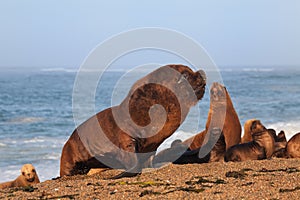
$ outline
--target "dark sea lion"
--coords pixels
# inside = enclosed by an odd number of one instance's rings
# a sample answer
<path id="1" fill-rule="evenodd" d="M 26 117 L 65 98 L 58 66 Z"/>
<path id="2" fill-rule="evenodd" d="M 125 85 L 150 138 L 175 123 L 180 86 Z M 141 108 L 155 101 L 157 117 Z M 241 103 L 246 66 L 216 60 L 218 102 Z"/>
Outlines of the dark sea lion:
<path id="1" fill-rule="evenodd" d="M 287 153 L 287 155 L 291 158 L 300 158 L 300 133 L 295 134 L 289 141 L 288 141 L 286 149 Z"/>
<path id="2" fill-rule="evenodd" d="M 284 130 L 283 132 L 282 130 L 277 136 L 275 130 L 271 129 L 268 129 L 268 130 L 273 132 L 273 134 L 275 141 L 275 148 L 274 152 L 272 156 L 274 157 L 281 158 L 286 158 L 288 157 L 287 154 L 286 148 L 287 144 L 287 140 L 285 134 Z"/>
<path id="3" fill-rule="evenodd" d="M 185 144 L 189 144 L 189 149 L 194 150 L 200 148 L 205 142 L 205 138 L 206 134 L 210 132 L 210 127 L 217 127 L 221 128 L 225 138 L 226 148 L 227 149 L 236 144 L 240 143 L 241 137 L 241 125 L 237 114 L 235 110 L 229 94 L 226 88 L 222 85 L 218 83 L 213 83 L 210 90 L 210 107 L 206 124 L 205 130 L 198 134 L 184 141 Z"/>
<path id="4" fill-rule="evenodd" d="M 29 164 L 26 164 L 22 166 L 21 171 L 21 175 L 17 177 L 18 178 L 13 181 L 11 181 L 3 183 L 0 184 L 0 189 L 2 189 L 14 187 L 22 187 L 31 186 L 35 184 L 40 183 L 37 173 L 33 165 Z"/>
<path id="5" fill-rule="evenodd" d="M 184 120 L 190 109 L 193 106 L 204 96 L 206 81 L 205 73 L 202 71 L 193 72 L 189 67 L 182 65 L 168 65 L 159 68 L 136 82 L 132 87 L 129 93 L 120 105 L 110 108 L 98 113 L 79 126 L 72 134 L 62 150 L 60 169 L 60 176 L 82 174 L 87 174 L 91 168 L 116 168 L 125 169 L 127 173 L 122 174 L 122 176 L 130 176 L 140 172 L 146 162 L 155 152 L 160 144 L 167 138 L 172 135 Z"/>
<path id="6" fill-rule="evenodd" d="M 229 148 L 225 154 L 225 158 L 223 159 L 227 162 L 230 161 L 234 161 L 234 162 L 238 161 L 255 160 L 259 160 L 269 158 L 273 155 L 275 148 L 275 141 L 271 133 L 263 126 L 259 120 L 253 121 L 250 129 L 252 134 L 252 141 L 247 143 L 238 144 Z"/>
<path id="7" fill-rule="evenodd" d="M 205 157 L 199 157 L 200 148 L 194 150 L 190 150 L 186 144 L 182 143 L 176 142 L 176 145 L 171 145 L 171 148 L 166 149 L 158 153 L 152 160 L 152 166 L 157 167 L 161 166 L 164 162 L 173 162 L 174 164 L 203 163 L 214 162 L 224 160 L 224 156 L 226 149 L 225 139 L 223 134 L 219 128 L 212 128 L 209 134 L 209 138 L 206 144 L 201 147 L 205 149 L 209 152 Z"/>

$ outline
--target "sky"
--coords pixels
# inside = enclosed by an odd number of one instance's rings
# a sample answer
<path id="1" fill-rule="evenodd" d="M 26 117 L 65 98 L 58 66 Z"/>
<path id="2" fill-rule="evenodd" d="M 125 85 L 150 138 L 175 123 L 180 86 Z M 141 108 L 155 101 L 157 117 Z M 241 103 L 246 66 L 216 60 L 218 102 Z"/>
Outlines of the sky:
<path id="1" fill-rule="evenodd" d="M 182 33 L 190 37 L 203 46 L 214 61 L 219 66 L 237 67 L 241 66 L 254 67 L 260 66 L 273 67 L 291 66 L 300 67 L 300 0 L 245 0 L 241 1 L 227 0 L 222 1 L 216 0 L 203 1 L 199 0 L 180 1 L 176 0 L 154 0 L 150 1 L 132 0 L 123 1 L 111 0 L 80 1 L 70 0 L 61 1 L 55 0 L 28 0 L 24 1 L 16 0 L 0 0 L 0 68 L 15 67 L 51 67 L 78 68 L 93 49 L 108 38 L 121 32 L 144 27 L 157 27 L 171 29 Z M 123 65 L 130 65 L 130 62 Z"/>

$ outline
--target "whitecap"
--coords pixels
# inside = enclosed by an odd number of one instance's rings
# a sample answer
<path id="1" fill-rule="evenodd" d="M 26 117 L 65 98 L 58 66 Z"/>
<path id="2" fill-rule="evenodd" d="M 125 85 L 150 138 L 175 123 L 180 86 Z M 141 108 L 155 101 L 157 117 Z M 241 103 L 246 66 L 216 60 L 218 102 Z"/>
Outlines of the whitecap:
<path id="1" fill-rule="evenodd" d="M 40 70 L 43 72 L 62 72 L 75 73 L 79 70 L 75 69 L 72 69 L 64 68 L 45 68 Z"/>
<path id="2" fill-rule="evenodd" d="M 24 143 L 41 143 L 46 141 L 44 139 L 36 138 L 31 138 L 33 139 L 25 140 Z"/>
<path id="3" fill-rule="evenodd" d="M 16 117 L 18 118 L 14 118 L 7 121 L 8 123 L 15 124 L 33 123 L 44 121 L 46 119 L 39 117 Z"/>
<path id="4" fill-rule="evenodd" d="M 0 147 L 6 147 L 7 145 L 3 143 L 0 143 Z"/>
<path id="5" fill-rule="evenodd" d="M 278 134 L 282 129 L 285 132 L 287 140 L 288 140 L 294 135 L 299 132 L 300 132 L 300 121 L 290 121 L 288 122 L 278 122 L 270 124 L 266 124 L 266 127 L 275 129 Z"/>
<path id="6" fill-rule="evenodd" d="M 274 68 L 243 68 L 242 71 L 247 72 L 270 72 L 274 71 Z"/>
<path id="7" fill-rule="evenodd" d="M 60 158 L 60 153 L 49 153 L 51 154 L 47 154 L 41 158 L 44 160 L 59 160 Z"/>

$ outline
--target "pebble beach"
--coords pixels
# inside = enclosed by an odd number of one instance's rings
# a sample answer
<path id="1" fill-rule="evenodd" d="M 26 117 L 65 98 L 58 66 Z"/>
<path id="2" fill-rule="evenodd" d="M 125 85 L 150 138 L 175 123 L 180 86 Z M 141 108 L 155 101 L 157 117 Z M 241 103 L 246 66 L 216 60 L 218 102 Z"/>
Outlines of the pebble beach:
<path id="1" fill-rule="evenodd" d="M 91 175 L 80 175 L 69 177 L 65 177 L 54 180 L 47 180 L 32 187 L 4 189 L 0 191 L 0 199 L 138 199 L 136 198 L 145 199 L 298 199 L 300 195 L 300 159 L 282 159 L 274 158 L 269 160 L 238 162 L 235 163 L 231 162 L 225 163 L 221 162 L 200 164 L 193 164 L 179 165 L 169 164 L 159 169 L 146 169 L 142 174 L 135 177 L 114 180 L 109 178 L 120 173 L 120 170 L 109 170 Z"/>

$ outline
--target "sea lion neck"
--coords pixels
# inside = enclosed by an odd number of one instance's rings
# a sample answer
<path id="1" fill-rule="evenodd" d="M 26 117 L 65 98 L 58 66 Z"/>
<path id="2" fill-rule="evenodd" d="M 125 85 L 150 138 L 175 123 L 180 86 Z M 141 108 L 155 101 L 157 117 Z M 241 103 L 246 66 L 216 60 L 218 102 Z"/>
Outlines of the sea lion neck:
<path id="1" fill-rule="evenodd" d="M 268 131 L 267 128 L 266 130 L 256 133 L 253 134 L 253 140 L 261 146 L 265 148 L 267 158 L 270 158 L 274 152 L 275 150 L 275 141 L 273 137 Z"/>

